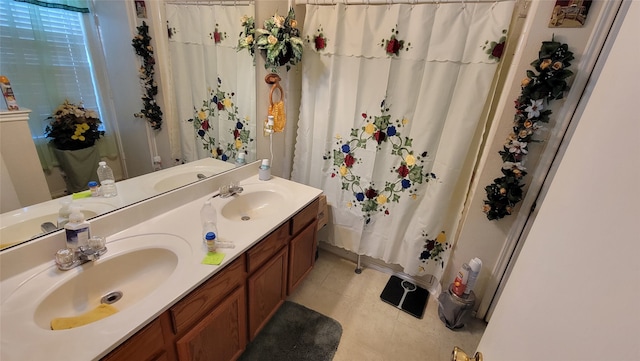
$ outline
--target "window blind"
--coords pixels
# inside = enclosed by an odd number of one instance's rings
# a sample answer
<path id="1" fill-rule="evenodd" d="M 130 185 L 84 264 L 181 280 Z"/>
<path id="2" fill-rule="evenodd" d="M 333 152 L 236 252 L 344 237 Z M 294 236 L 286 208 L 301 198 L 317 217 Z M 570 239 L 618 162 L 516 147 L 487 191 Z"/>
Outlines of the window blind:
<path id="1" fill-rule="evenodd" d="M 7 76 L 10 80 L 19 106 L 31 109 L 30 126 L 34 139 L 44 137 L 44 130 L 48 122 L 46 118 L 50 116 L 57 106 L 67 99 L 75 103 L 82 102 L 85 107 L 99 111 L 90 60 L 85 42 L 82 14 L 53 8 L 47 8 L 9 0 L 0 0 L 0 74 Z"/>

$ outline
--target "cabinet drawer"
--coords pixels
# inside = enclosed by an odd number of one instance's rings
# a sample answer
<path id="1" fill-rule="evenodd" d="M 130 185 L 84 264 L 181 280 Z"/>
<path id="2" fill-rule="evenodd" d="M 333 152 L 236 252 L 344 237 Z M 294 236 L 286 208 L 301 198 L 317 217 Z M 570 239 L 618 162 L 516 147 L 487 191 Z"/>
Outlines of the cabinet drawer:
<path id="1" fill-rule="evenodd" d="M 317 218 L 319 207 L 319 200 L 317 197 L 313 202 L 306 207 L 295 215 L 293 217 L 291 221 L 291 230 L 290 235 L 293 236 L 297 235 L 297 234 L 313 220 Z"/>
<path id="2" fill-rule="evenodd" d="M 278 250 L 287 244 L 289 238 L 288 234 L 289 230 L 289 223 L 287 222 L 274 231 L 247 252 L 247 272 L 252 273 L 274 255 L 275 255 Z"/>
<path id="3" fill-rule="evenodd" d="M 244 283 L 246 277 L 245 270 L 247 265 L 243 254 L 219 273 L 215 275 L 171 308 L 170 311 L 173 323 L 173 330 L 176 335 L 188 329 L 201 319 L 228 294 Z"/>

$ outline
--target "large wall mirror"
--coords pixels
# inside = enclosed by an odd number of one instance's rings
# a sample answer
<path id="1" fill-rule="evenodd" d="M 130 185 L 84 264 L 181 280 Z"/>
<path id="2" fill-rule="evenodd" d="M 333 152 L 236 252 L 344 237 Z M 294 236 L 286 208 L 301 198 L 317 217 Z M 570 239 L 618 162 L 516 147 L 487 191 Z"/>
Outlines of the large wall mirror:
<path id="1" fill-rule="evenodd" d="M 72 199 L 89 218 L 114 210 L 233 168 L 236 159 L 242 152 L 247 163 L 256 160 L 256 74 L 254 56 L 247 49 L 238 50 L 238 40 L 245 30 L 243 20 L 252 19 L 255 12 L 253 2 L 233 1 L 199 1 L 153 0 L 139 1 L 127 0 L 97 1 L 89 2 L 90 13 L 79 15 L 81 30 L 87 34 L 87 47 L 93 71 L 91 75 L 98 99 L 75 99 L 99 109 L 108 137 L 114 143 L 107 151 L 101 150 L 101 157 L 114 169 L 119 187 L 119 196 L 112 198 L 81 198 L 70 195 L 57 161 L 48 159 L 54 165 L 41 167 L 51 199 L 34 204 L 19 204 L 13 209 L 2 209 L 0 250 L 54 232 L 61 201 Z M 148 27 L 154 50 L 155 75 L 158 91 L 155 100 L 161 107 L 163 114 L 162 129 L 153 129 L 145 119 L 134 116 L 143 109 L 141 75 L 142 58 L 136 54 L 132 42 L 143 23 Z M 28 78 L 19 74 L 4 55 L 0 58 L 0 74 L 8 76 L 20 107 L 31 109 L 29 127 L 37 149 L 49 141 L 44 135 L 45 120 L 61 100 L 48 98 L 44 101 L 32 101 L 20 95 L 31 91 L 35 76 Z M 25 19 L 33 18 L 41 22 L 46 17 L 29 8 L 38 6 L 10 0 L 0 0 L 3 13 L 24 13 Z M 41 88 L 54 87 L 54 79 L 67 77 L 51 63 L 46 69 L 39 65 L 26 73 L 41 73 Z M 29 54 L 39 52 L 38 45 L 24 45 L 14 57 L 25 63 L 29 62 Z M 10 179 L 5 166 L 10 158 L 22 156 L 21 151 L 2 151 L 2 179 Z M 3 55 L 10 44 L 4 37 L 0 42 Z M 18 191 L 25 186 L 14 180 L 13 185 Z M 15 27 L 16 21 L 1 26 Z M 10 198 L 2 193 L 2 203 Z M 17 4 L 19 11 L 11 8 Z"/>

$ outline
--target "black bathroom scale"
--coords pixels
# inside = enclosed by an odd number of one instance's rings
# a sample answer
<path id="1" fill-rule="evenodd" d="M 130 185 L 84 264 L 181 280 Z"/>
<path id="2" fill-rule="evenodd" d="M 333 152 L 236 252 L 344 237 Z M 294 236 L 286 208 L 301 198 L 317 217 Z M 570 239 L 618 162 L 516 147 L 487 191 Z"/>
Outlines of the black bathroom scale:
<path id="1" fill-rule="evenodd" d="M 423 317 L 429 292 L 425 289 L 418 286 L 408 281 L 402 279 L 396 276 L 391 276 L 380 296 L 381 300 L 388 303 L 417 318 L 421 318 Z"/>

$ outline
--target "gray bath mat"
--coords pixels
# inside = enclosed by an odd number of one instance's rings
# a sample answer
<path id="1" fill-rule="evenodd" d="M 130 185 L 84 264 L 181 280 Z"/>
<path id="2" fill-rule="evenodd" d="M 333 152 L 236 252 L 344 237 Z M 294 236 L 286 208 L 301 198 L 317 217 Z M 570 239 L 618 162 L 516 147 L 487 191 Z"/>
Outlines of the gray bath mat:
<path id="1" fill-rule="evenodd" d="M 285 301 L 272 318 L 259 333 L 257 337 L 249 344 L 239 361 L 265 361 L 269 360 L 288 361 L 331 361 L 335 355 L 342 333 L 342 326 L 336 321 L 330 318 L 296 303 Z"/>

